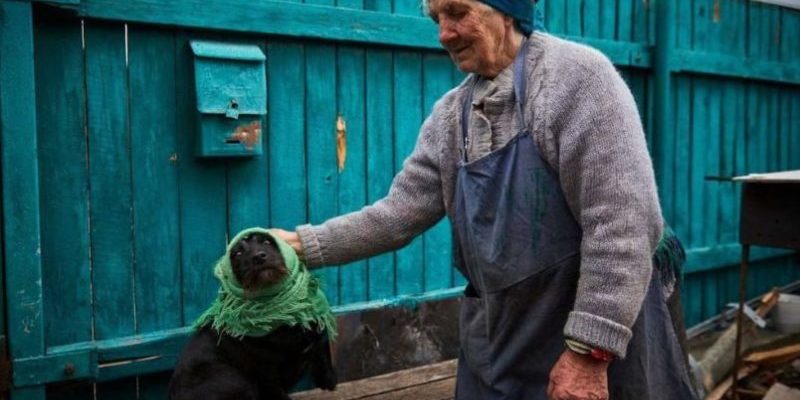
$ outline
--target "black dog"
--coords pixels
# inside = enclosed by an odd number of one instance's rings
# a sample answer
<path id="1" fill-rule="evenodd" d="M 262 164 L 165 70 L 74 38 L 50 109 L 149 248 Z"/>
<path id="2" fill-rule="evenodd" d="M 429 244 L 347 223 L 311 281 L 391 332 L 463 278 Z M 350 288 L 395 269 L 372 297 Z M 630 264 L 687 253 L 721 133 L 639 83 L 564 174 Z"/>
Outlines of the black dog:
<path id="1" fill-rule="evenodd" d="M 330 347 L 326 333 L 321 329 L 307 329 L 297 325 L 279 327 L 267 335 L 259 337 L 246 337 L 239 339 L 220 333 L 208 326 L 200 328 L 186 345 L 170 382 L 169 392 L 171 400 L 227 400 L 290 399 L 287 393 L 309 371 L 316 387 L 333 391 L 338 381 L 331 362 Z M 270 236 L 253 232 L 246 236 L 232 247 L 230 253 L 231 268 L 238 282 L 244 290 L 262 288 L 280 281 L 288 272 L 279 250 Z"/>

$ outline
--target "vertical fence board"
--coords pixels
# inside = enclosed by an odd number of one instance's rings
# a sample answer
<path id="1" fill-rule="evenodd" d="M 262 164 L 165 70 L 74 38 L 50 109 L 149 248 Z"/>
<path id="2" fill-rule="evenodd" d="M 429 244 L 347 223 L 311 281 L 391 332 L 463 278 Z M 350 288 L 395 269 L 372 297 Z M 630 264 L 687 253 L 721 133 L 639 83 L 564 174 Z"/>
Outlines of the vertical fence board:
<path id="1" fill-rule="evenodd" d="M 411 52 L 396 51 L 394 61 L 394 91 L 395 99 L 394 104 L 395 156 L 395 170 L 399 171 L 402 167 L 402 163 L 410 154 L 414 147 L 422 115 L 422 93 L 421 82 L 422 76 L 420 54 Z M 407 293 L 416 293 L 422 290 L 423 282 L 422 266 L 424 262 L 422 238 L 416 238 L 407 246 L 396 253 L 396 275 L 398 292 Z"/>
<path id="2" fill-rule="evenodd" d="M 40 209 L 42 250 L 42 280 L 45 321 L 58 321 L 45 323 L 47 346 L 61 345 L 91 340 L 92 313 L 90 284 L 89 223 L 87 152 L 84 119 L 86 115 L 85 102 L 84 67 L 80 21 L 66 19 L 48 18 L 46 28 L 37 23 L 35 47 L 36 69 L 36 93 L 41 205 Z M 67 314 L 70 318 L 62 319 Z"/>
<path id="3" fill-rule="evenodd" d="M 686 160 L 690 165 L 690 195 L 689 206 L 690 228 L 689 243 L 691 247 L 703 247 L 704 213 L 703 207 L 704 201 L 704 193 L 705 153 L 706 137 L 709 133 L 707 128 L 708 108 L 708 94 L 706 81 L 701 78 L 692 78 L 692 93 L 691 97 L 692 109 L 692 122 L 690 128 L 690 150 L 691 157 Z"/>
<path id="4" fill-rule="evenodd" d="M 690 157 L 691 103 L 691 81 L 685 77 L 674 79 L 676 88 L 675 93 L 676 98 L 675 117 L 675 154 L 676 158 L 675 171 L 675 184 L 673 196 L 674 200 L 674 225 L 676 233 L 683 240 L 686 245 L 690 247 L 690 234 L 689 201 L 691 193 L 690 182 L 690 171 L 689 167 Z"/>
<path id="5" fill-rule="evenodd" d="M 363 49 L 346 46 L 340 46 L 338 52 L 337 62 L 338 78 L 338 96 L 339 112 L 347 122 L 346 129 L 347 158 L 344 169 L 339 172 L 339 214 L 359 210 L 366 202 L 365 123 L 364 96 L 365 86 L 365 53 Z M 339 295 L 342 302 L 347 303 L 367 300 L 367 262 L 362 260 L 341 267 L 339 278 Z"/>
<path id="6" fill-rule="evenodd" d="M 333 45 L 323 44 L 307 44 L 306 49 L 306 130 L 308 162 L 308 218 L 311 223 L 320 223 L 337 215 L 338 205 L 337 193 L 338 181 L 336 150 L 336 70 L 330 67 L 336 63 L 336 50 Z M 340 304 L 338 293 L 338 266 L 313 270 L 321 279 L 330 304 Z"/>
<path id="7" fill-rule="evenodd" d="M 367 201 L 372 204 L 387 194 L 392 180 L 394 167 L 393 134 L 393 87 L 392 83 L 393 69 L 393 58 L 390 50 L 368 49 L 366 56 L 366 91 L 367 155 Z M 391 297 L 395 294 L 395 253 L 386 253 L 368 259 L 369 299 L 379 299 Z"/>
<path id="8" fill-rule="evenodd" d="M 87 22 L 86 31 L 89 146 L 91 239 L 95 326 L 95 337 L 100 340 L 134 333 L 135 320 L 133 300 L 132 223 L 131 165 L 125 44 L 125 33 L 123 25 L 105 25 Z"/>
<path id="9" fill-rule="evenodd" d="M 713 246 L 719 243 L 719 230 L 720 182 L 712 179 L 706 179 L 705 177 L 721 176 L 720 164 L 721 152 L 721 128 L 720 81 L 706 81 L 709 87 L 707 108 L 706 142 L 705 150 L 695 149 L 705 154 L 704 191 L 704 235 L 703 242 L 704 246 Z"/>
<path id="10" fill-rule="evenodd" d="M 451 272 L 451 249 L 450 224 L 444 219 L 424 234 L 424 255 L 425 265 L 423 290 L 427 291 L 452 287 Z M 424 116 L 430 115 L 435 102 L 452 87 L 451 72 L 451 62 L 448 56 L 441 54 L 425 54 L 423 60 L 423 90 Z"/>
<path id="11" fill-rule="evenodd" d="M 212 272 L 213 265 L 223 252 L 225 248 L 227 226 L 226 215 L 226 187 L 225 171 L 217 164 L 195 158 L 195 138 L 199 133 L 196 126 L 196 104 L 194 91 L 193 58 L 188 42 L 190 35 L 180 31 L 176 36 L 175 56 L 176 60 L 176 123 L 178 135 L 177 149 L 179 181 L 181 256 L 181 266 L 183 306 L 183 325 L 191 325 L 210 304 L 216 294 L 218 283 Z"/>
<path id="12" fill-rule="evenodd" d="M 267 84 L 269 89 L 268 107 L 269 133 L 269 148 L 270 194 L 269 198 L 271 226 L 289 229 L 307 221 L 306 208 L 307 201 L 306 182 L 306 150 L 304 134 L 305 123 L 303 105 L 305 104 L 304 51 L 303 46 L 296 43 L 275 41 L 268 44 Z"/>
<path id="13" fill-rule="evenodd" d="M 545 0 L 545 4 L 546 12 L 545 10 L 546 20 L 545 25 L 548 31 L 554 34 L 563 34 L 565 31 L 566 23 L 565 0 Z"/>
<path id="14" fill-rule="evenodd" d="M 271 155 L 268 151 L 266 117 L 262 117 L 260 121 L 261 125 L 261 143 L 262 155 L 241 159 L 229 160 L 226 164 L 228 225 L 228 237 L 231 238 L 244 229 L 254 227 L 265 227 L 269 225 L 269 215 L 268 201 L 270 180 L 269 161 Z M 235 43 L 247 44 L 261 47 L 263 52 L 263 43 L 255 40 L 248 40 L 240 38 Z M 271 95 L 267 90 L 267 98 Z M 302 103 L 297 106 L 302 108 Z M 270 63 L 268 58 L 265 62 Z"/>
<path id="15" fill-rule="evenodd" d="M 133 192 L 133 214 L 137 333 L 180 327 L 182 322 L 180 290 L 175 290 L 175 283 L 180 282 L 178 182 L 176 153 L 177 149 L 176 120 L 174 109 L 175 101 L 175 48 L 174 37 L 171 32 L 152 30 L 148 28 L 131 27 L 129 31 L 129 56 L 132 178 Z"/>

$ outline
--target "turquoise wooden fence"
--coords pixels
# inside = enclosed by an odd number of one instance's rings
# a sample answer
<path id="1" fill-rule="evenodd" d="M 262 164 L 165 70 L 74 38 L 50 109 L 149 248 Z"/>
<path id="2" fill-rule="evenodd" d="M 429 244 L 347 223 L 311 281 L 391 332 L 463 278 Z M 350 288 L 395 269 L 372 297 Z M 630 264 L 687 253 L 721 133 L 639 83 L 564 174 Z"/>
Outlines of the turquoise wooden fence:
<path id="1" fill-rule="evenodd" d="M 14 371 L 12 399 L 113 398 L 162 398 L 171 367 L 193 321 L 215 295 L 216 285 L 209 267 L 223 251 L 226 237 L 252 225 L 291 227 L 355 210 L 383 196 L 414 143 L 418 128 L 437 98 L 463 79 L 436 42 L 436 27 L 422 15 L 418 0 L 216 1 L 94 0 L 26 1 L 0 0 L 0 117 L 5 297 L 1 298 Z M 724 304 L 736 298 L 739 187 L 715 178 L 800 167 L 800 11 L 741 0 L 684 0 L 676 2 L 625 0 L 545 0 L 538 3 L 549 32 L 600 48 L 619 67 L 637 98 L 655 163 L 664 213 L 689 248 L 684 301 L 689 325 L 717 313 Z M 194 158 L 195 111 L 190 40 L 204 39 L 258 45 L 267 56 L 268 115 L 264 118 L 264 156 L 239 160 L 201 160 Z M 402 250 L 342 267 L 321 269 L 329 297 L 341 312 L 457 295 L 464 280 L 451 268 L 449 226 L 444 221 Z M 756 249 L 750 294 L 800 278 L 798 255 L 771 249 Z M 340 114 L 347 124 L 347 158 L 343 171 L 337 169 L 335 121 Z"/>

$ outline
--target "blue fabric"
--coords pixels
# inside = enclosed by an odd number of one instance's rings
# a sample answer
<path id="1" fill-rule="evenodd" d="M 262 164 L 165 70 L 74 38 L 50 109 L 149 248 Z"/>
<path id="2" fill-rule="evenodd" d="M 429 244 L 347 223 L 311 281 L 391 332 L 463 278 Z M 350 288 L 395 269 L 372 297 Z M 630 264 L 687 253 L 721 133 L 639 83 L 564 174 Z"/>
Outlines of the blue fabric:
<path id="1" fill-rule="evenodd" d="M 455 400 L 546 400 L 550 372 L 555 362 L 565 350 L 563 328 L 574 305 L 580 271 L 581 229 L 567 205 L 556 173 L 542 157 L 520 114 L 522 129 L 506 146 L 476 160 L 463 160 L 459 168 L 454 197 L 454 214 L 452 218 L 455 264 L 469 281 L 461 302 L 459 321 L 460 350 L 456 383 Z M 667 304 L 670 291 L 662 279 L 651 279 L 640 313 L 632 329 L 633 335 L 626 359 L 614 361 L 608 368 L 609 398 L 616 400 L 688 400 L 695 399 L 673 314 Z M 524 64 L 527 41 L 517 54 L 514 65 L 515 95 L 519 103 L 525 100 Z M 654 276 L 664 273 L 672 275 L 668 281 L 674 281 L 676 270 L 658 261 L 653 271 Z M 462 127 L 467 128 L 471 97 L 463 102 Z M 518 104 L 518 113 L 524 108 L 524 104 Z"/>
<path id="2" fill-rule="evenodd" d="M 534 6 L 532 0 L 479 0 L 482 2 L 507 15 L 513 18 L 522 32 L 527 36 L 531 34 L 534 28 L 533 15 Z"/>

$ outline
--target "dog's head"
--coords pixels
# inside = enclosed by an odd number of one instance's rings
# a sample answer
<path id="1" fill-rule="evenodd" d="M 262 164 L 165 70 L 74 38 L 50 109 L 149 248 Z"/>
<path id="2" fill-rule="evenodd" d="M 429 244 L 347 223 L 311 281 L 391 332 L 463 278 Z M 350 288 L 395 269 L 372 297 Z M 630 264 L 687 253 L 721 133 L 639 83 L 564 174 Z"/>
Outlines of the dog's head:
<path id="1" fill-rule="evenodd" d="M 231 267 L 235 277 L 243 289 L 248 290 L 260 289 L 277 283 L 288 274 L 288 270 L 274 239 L 269 235 L 261 233 L 251 233 L 243 237 L 232 245 L 230 252 Z"/>

